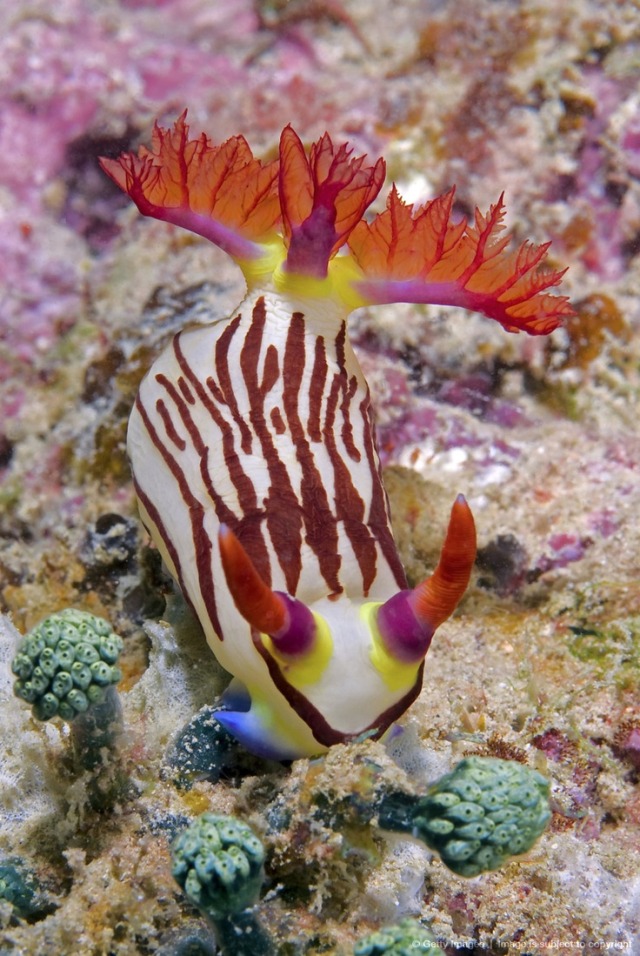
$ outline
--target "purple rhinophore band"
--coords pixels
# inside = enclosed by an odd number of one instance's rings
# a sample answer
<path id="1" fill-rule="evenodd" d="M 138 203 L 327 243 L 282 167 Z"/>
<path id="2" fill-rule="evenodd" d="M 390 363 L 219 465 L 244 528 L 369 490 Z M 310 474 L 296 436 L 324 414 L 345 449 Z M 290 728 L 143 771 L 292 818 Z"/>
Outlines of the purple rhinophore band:
<path id="1" fill-rule="evenodd" d="M 310 651 L 313 646 L 316 628 L 315 620 L 310 610 L 301 602 L 292 598 L 284 592 L 274 592 L 285 601 L 288 621 L 279 633 L 270 635 L 274 645 L 279 653 L 289 656 L 301 656 Z"/>
<path id="2" fill-rule="evenodd" d="M 411 607 L 410 598 L 412 591 L 404 590 L 393 596 L 380 607 L 377 614 L 378 628 L 386 649 L 391 656 L 404 663 L 417 663 L 423 659 L 429 648 L 434 629 L 420 623 Z"/>

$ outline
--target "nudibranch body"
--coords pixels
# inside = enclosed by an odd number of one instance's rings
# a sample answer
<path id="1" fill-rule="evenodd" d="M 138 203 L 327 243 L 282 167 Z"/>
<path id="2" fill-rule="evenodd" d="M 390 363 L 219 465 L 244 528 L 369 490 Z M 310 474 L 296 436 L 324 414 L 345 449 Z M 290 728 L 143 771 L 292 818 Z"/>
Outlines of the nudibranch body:
<path id="1" fill-rule="evenodd" d="M 248 294 L 232 318 L 179 333 L 152 366 L 140 388 L 129 426 L 128 447 L 142 519 L 199 619 L 209 643 L 222 665 L 235 677 L 217 719 L 252 751 L 281 759 L 312 755 L 365 733 L 379 736 L 406 710 L 421 690 L 424 659 L 436 628 L 452 613 L 466 588 L 475 556 L 475 527 L 464 497 L 455 500 L 439 564 L 432 576 L 410 591 L 394 544 L 377 452 L 369 390 L 346 333 L 348 312 L 362 304 L 402 301 L 461 305 L 497 319 L 508 331 L 549 332 L 571 311 L 566 298 L 545 293 L 563 273 L 535 270 L 548 247 L 525 244 L 512 253 L 500 237 L 502 201 L 471 225 L 451 222 L 452 191 L 414 213 L 392 189 L 385 210 L 369 223 L 362 217 L 384 183 L 384 161 L 367 166 L 345 146 L 335 148 L 326 134 L 307 152 L 290 126 L 282 132 L 279 160 L 264 164 L 255 159 L 241 136 L 214 147 L 205 135 L 189 141 L 184 113 L 171 131 L 155 127 L 152 149 L 101 162 L 105 170 L 133 199 L 142 213 L 180 225 L 212 240 L 236 259 L 247 280 Z"/>

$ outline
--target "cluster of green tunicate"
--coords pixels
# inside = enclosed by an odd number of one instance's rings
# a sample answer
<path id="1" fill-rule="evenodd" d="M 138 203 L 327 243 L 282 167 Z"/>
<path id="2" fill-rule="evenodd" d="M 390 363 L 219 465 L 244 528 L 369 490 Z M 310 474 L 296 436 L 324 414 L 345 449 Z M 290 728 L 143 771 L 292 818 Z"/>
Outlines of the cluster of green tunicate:
<path id="1" fill-rule="evenodd" d="M 171 847 L 173 876 L 184 891 L 189 900 L 200 909 L 213 925 L 219 949 L 223 956 L 276 956 L 276 948 L 268 932 L 264 929 L 254 906 L 258 900 L 264 876 L 263 865 L 265 855 L 262 843 L 247 825 L 234 817 L 222 816 L 207 812 L 196 818 L 188 828 L 174 840 Z"/>
<path id="2" fill-rule="evenodd" d="M 121 673 L 116 663 L 123 646 L 121 638 L 113 632 L 108 622 L 87 612 L 71 609 L 67 609 L 46 618 L 22 639 L 11 667 L 17 678 L 13 692 L 32 706 L 33 715 L 41 722 L 57 716 L 69 721 L 103 699 L 107 688 L 121 679 Z"/>
<path id="3" fill-rule="evenodd" d="M 215 922 L 240 912 L 258 900 L 263 878 L 264 847 L 248 825 L 234 818 L 205 812 L 198 818 L 172 844 L 172 874 L 190 900 Z"/>
<path id="4" fill-rule="evenodd" d="M 429 929 L 412 919 L 404 919 L 397 925 L 384 928 L 359 941 L 354 948 L 354 956 L 414 956 L 419 951 L 437 956 L 445 956 Z"/>
<path id="5" fill-rule="evenodd" d="M 482 872 L 497 869 L 511 857 L 528 851 L 545 828 L 550 818 L 548 781 L 535 771 L 519 763 L 495 758 L 471 757 L 460 762 L 453 771 L 440 779 L 423 797 L 418 799 L 410 815 L 412 832 L 440 855 L 443 861 L 454 873 L 472 878 Z"/>
<path id="6" fill-rule="evenodd" d="M 0 858 L 0 899 L 10 903 L 18 916 L 25 917 L 31 917 L 44 907 L 40 896 L 40 887 L 36 878 L 22 863 L 18 857 Z"/>

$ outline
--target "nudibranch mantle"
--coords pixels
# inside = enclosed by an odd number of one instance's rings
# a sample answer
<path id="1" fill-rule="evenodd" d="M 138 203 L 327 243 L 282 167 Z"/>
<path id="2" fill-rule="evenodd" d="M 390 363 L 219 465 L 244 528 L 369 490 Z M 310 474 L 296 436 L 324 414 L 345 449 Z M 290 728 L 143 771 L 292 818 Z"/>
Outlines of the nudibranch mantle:
<path id="1" fill-rule="evenodd" d="M 253 752 L 285 760 L 313 754 L 366 733 L 381 736 L 420 693 L 425 656 L 436 628 L 452 613 L 467 587 L 476 551 L 474 519 L 462 495 L 455 500 L 439 564 L 430 578 L 410 590 L 395 547 L 377 451 L 369 390 L 347 335 L 347 314 L 360 304 L 399 301 L 455 304 L 480 311 L 509 329 L 544 335 L 572 312 L 565 298 L 544 291 L 559 282 L 563 272 L 535 270 L 548 248 L 525 243 L 513 253 L 501 236 L 502 199 L 472 225 L 451 222 L 452 191 L 413 212 L 392 188 L 385 211 L 368 223 L 362 218 L 384 181 L 384 161 L 368 166 L 346 146 L 334 147 L 327 133 L 307 151 L 290 126 L 282 132 L 279 160 L 264 164 L 255 159 L 241 136 L 214 147 L 205 135 L 190 141 L 184 113 L 170 131 L 155 127 L 152 149 L 102 162 L 103 168 L 133 198 L 142 213 L 188 228 L 212 240 L 235 258 L 247 279 L 247 296 L 230 319 L 180 332 L 152 366 L 141 385 L 129 423 L 128 448 L 141 517 L 198 618 L 218 661 L 234 676 L 218 719 Z"/>

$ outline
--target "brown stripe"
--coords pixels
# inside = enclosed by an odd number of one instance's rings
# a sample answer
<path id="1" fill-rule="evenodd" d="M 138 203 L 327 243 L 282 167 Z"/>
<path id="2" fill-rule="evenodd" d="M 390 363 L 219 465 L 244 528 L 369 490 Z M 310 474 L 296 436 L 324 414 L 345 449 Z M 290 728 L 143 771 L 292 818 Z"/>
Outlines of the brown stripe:
<path id="1" fill-rule="evenodd" d="M 376 574 L 377 555 L 374 538 L 365 523 L 366 513 L 364 501 L 353 483 L 350 471 L 340 456 L 336 446 L 333 429 L 339 397 L 342 387 L 341 376 L 336 373 L 330 390 L 326 416 L 325 444 L 334 469 L 334 477 L 336 512 L 337 519 L 342 521 L 361 572 L 363 584 L 363 596 L 367 596 Z"/>
<path id="2" fill-rule="evenodd" d="M 228 325 L 221 334 L 216 344 L 215 353 L 215 364 L 222 401 L 228 405 L 234 420 L 240 431 L 242 451 L 246 454 L 251 453 L 252 441 L 251 432 L 243 418 L 240 414 L 235 394 L 235 385 L 229 365 L 228 354 L 231 343 L 241 321 L 241 314 L 238 314 Z"/>
<path id="3" fill-rule="evenodd" d="M 180 557 L 178 552 L 164 525 L 164 523 L 159 512 L 151 500 L 143 491 L 134 476 L 133 481 L 136 496 L 149 516 L 165 546 L 176 572 L 177 578 L 180 580 L 182 576 Z M 148 533 L 153 537 L 151 529 L 147 528 Z M 189 597 L 185 593 L 185 598 L 190 601 Z"/>
<path id="4" fill-rule="evenodd" d="M 288 593 L 295 595 L 301 571 L 301 534 L 302 520 L 299 502 L 291 484 L 286 467 L 279 457 L 265 415 L 265 397 L 258 381 L 258 364 L 266 320 L 266 308 L 264 298 L 260 297 L 255 304 L 252 315 L 252 321 L 246 334 L 240 357 L 240 366 L 243 380 L 250 400 L 249 411 L 250 422 L 260 442 L 262 455 L 268 470 L 270 481 L 269 490 L 264 505 L 267 526 L 275 554 L 284 574 Z M 269 585 L 271 581 L 270 575 L 264 579 Z M 286 383 L 282 391 L 286 394 L 288 387 Z"/>
<path id="5" fill-rule="evenodd" d="M 157 374 L 156 379 L 157 383 L 162 386 L 174 405 L 176 410 L 190 437 L 192 446 L 198 456 L 200 475 L 220 521 L 229 522 L 234 520 L 234 515 L 216 491 L 212 483 L 208 466 L 209 448 L 205 445 L 199 428 L 193 420 L 190 409 L 173 383 L 163 374 Z M 174 341 L 174 350 L 178 353 L 179 346 L 176 337 Z"/>
<path id="6" fill-rule="evenodd" d="M 286 430 L 286 426 L 283 419 L 280 411 L 277 407 L 273 407 L 270 413 L 271 420 L 274 430 L 278 434 L 283 434 Z"/>
<path id="7" fill-rule="evenodd" d="M 353 429 L 350 417 L 350 410 L 358 385 L 357 378 L 352 375 L 347 388 L 343 387 L 343 396 L 340 409 L 342 414 L 343 422 L 341 432 L 341 436 L 346 449 L 347 453 L 351 459 L 357 462 L 361 461 L 361 453 L 354 443 L 353 436 Z"/>
<path id="8" fill-rule="evenodd" d="M 189 364 L 181 346 L 180 333 L 173 340 L 174 354 L 181 370 L 193 387 L 198 398 L 220 433 L 223 456 L 239 498 L 241 511 L 245 513 L 256 509 L 257 503 L 254 487 L 252 482 L 242 469 L 238 455 L 235 449 L 233 429 L 225 419 Z M 220 521 L 234 524 L 236 520 L 234 514 L 219 497 L 213 488 L 208 471 L 206 477 L 202 475 L 216 507 L 216 512 Z M 204 443 L 199 429 L 194 424 L 192 438 L 195 447 L 199 454 L 208 453 L 209 448 Z"/>
<path id="9" fill-rule="evenodd" d="M 343 372 L 343 378 L 341 383 L 342 391 L 342 400 L 340 408 L 343 419 L 341 431 L 341 436 L 348 454 L 354 461 L 360 461 L 361 456 L 353 441 L 353 430 L 349 415 L 350 406 L 357 389 L 357 378 L 352 375 L 347 384 L 346 365 L 346 353 L 345 349 L 346 337 L 346 323 L 343 324 L 335 340 L 336 360 L 338 366 Z"/>
<path id="10" fill-rule="evenodd" d="M 272 389 L 279 377 L 279 368 L 278 353 L 275 346 L 272 344 L 267 347 L 263 376 L 260 390 L 263 397 Z"/>
<path id="11" fill-rule="evenodd" d="M 221 390 L 218 385 L 210 375 L 206 380 L 206 384 L 215 402 L 219 404 L 225 404 L 224 397 Z"/>
<path id="12" fill-rule="evenodd" d="M 300 388 L 305 365 L 305 323 L 302 313 L 294 313 L 291 318 L 285 349 L 283 368 L 283 377 L 286 384 L 283 401 L 286 419 L 296 451 L 296 456 L 302 470 L 301 493 L 306 542 L 317 556 L 321 573 L 331 592 L 337 593 L 343 590 L 339 578 L 341 560 L 338 550 L 338 539 L 336 518 L 331 510 L 323 477 L 318 469 L 299 415 Z"/>
<path id="13" fill-rule="evenodd" d="M 184 451 L 186 447 L 186 443 L 182 437 L 178 434 L 164 402 L 161 398 L 156 401 L 156 410 L 162 420 L 168 437 L 179 450 Z"/>
<path id="14" fill-rule="evenodd" d="M 360 407 L 360 413 L 366 425 L 364 430 L 365 452 L 373 479 L 368 522 L 376 539 L 400 589 L 407 588 L 406 575 L 396 547 L 390 523 L 388 499 L 382 478 L 382 472 L 376 445 L 375 428 L 368 386 Z"/>
<path id="15" fill-rule="evenodd" d="M 309 389 L 309 414 L 307 428 L 310 439 L 315 442 L 322 442 L 322 434 L 320 426 L 322 403 L 327 375 L 327 361 L 324 341 L 323 337 L 318 336 L 316 340 L 313 366 Z"/>
<path id="16" fill-rule="evenodd" d="M 178 386 L 184 397 L 190 404 L 195 404 L 195 399 L 185 379 L 182 376 L 178 378 Z"/>
<path id="17" fill-rule="evenodd" d="M 153 445 L 157 448 L 174 478 L 187 509 L 191 526 L 191 536 L 201 593 L 208 616 L 216 633 L 222 642 L 223 638 L 220 628 L 215 599 L 214 584 L 212 574 L 211 552 L 212 548 L 210 540 L 204 528 L 204 510 L 201 504 L 192 494 L 184 473 L 159 437 L 138 394 L 136 401 L 136 407 L 141 417 Z M 170 539 L 161 521 L 157 528 L 164 531 L 163 540 L 173 560 Z M 188 596 L 179 562 L 175 567 L 179 577 L 179 582 L 182 590 Z"/>
<path id="18" fill-rule="evenodd" d="M 235 447 L 233 430 L 189 364 L 181 348 L 180 335 L 176 335 L 173 344 L 175 356 L 181 370 L 193 387 L 198 398 L 211 417 L 220 434 L 224 463 L 237 494 L 241 515 L 239 519 L 214 488 L 208 469 L 209 446 L 205 447 L 198 430 L 194 446 L 201 457 L 205 456 L 206 472 L 202 472 L 203 464 L 201 459 L 201 469 L 203 480 L 213 503 L 219 521 L 226 523 L 240 539 L 265 582 L 270 583 L 270 561 L 267 547 L 259 528 L 264 516 L 264 511 L 259 505 L 252 480 L 244 471 L 240 457 Z M 212 394 L 211 384 L 217 385 L 209 378 L 207 383 Z"/>

